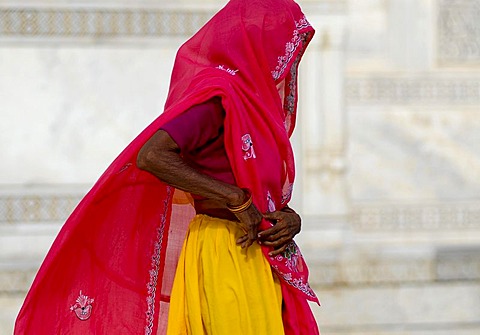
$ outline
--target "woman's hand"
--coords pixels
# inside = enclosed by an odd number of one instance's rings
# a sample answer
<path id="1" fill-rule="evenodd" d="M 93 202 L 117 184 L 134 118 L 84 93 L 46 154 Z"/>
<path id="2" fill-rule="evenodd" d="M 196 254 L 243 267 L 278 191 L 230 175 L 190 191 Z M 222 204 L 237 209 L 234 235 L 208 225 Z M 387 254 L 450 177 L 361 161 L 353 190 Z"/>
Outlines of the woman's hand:
<path id="1" fill-rule="evenodd" d="M 242 212 L 234 214 L 239 219 L 239 223 L 242 228 L 247 234 L 241 237 L 237 241 L 237 245 L 241 245 L 242 248 L 247 248 L 253 244 L 257 240 L 258 234 L 258 227 L 263 217 L 254 204 L 250 204 L 252 205 L 246 210 Z"/>
<path id="2" fill-rule="evenodd" d="M 277 255 L 283 253 L 296 234 L 300 233 L 301 227 L 301 219 L 298 213 L 287 207 L 279 211 L 264 214 L 263 217 L 272 222 L 274 226 L 266 230 L 259 233 L 258 236 L 259 243 L 268 247 L 275 249 L 268 254 L 273 257 Z"/>

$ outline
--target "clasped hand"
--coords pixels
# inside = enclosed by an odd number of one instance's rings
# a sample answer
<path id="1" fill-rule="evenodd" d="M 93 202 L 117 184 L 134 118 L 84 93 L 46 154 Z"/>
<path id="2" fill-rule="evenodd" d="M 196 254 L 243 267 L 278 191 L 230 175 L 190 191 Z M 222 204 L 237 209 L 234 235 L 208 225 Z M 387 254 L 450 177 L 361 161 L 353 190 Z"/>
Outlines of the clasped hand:
<path id="1" fill-rule="evenodd" d="M 241 226 L 245 230 L 246 234 L 237 240 L 237 244 L 246 249 L 256 241 L 260 244 L 274 249 L 268 254 L 272 257 L 277 255 L 283 253 L 296 234 L 300 233 L 301 227 L 301 218 L 295 211 L 288 207 L 286 207 L 280 211 L 268 213 L 262 215 L 253 204 L 247 211 L 237 214 Z M 273 227 L 258 233 L 258 226 L 263 217 L 273 223 Z"/>

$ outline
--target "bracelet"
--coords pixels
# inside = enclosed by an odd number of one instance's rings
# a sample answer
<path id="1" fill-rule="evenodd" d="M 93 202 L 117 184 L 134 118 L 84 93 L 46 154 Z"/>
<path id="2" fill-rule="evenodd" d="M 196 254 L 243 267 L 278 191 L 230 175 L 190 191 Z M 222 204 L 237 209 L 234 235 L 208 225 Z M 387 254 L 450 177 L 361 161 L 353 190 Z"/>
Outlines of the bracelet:
<path id="1" fill-rule="evenodd" d="M 231 212 L 235 214 L 243 212 L 249 208 L 252 204 L 253 202 L 253 198 L 252 196 L 248 190 L 244 190 L 247 192 L 248 197 L 247 201 L 242 204 L 238 206 L 231 206 L 227 205 L 227 207 Z"/>

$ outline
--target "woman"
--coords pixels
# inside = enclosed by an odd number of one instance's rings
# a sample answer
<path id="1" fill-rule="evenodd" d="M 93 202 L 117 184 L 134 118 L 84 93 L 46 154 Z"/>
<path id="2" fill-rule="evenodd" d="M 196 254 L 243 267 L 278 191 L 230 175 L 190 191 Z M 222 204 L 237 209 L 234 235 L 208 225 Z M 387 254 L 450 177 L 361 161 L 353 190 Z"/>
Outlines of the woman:
<path id="1" fill-rule="evenodd" d="M 291 238 L 299 231 L 300 218 L 288 205 L 294 180 L 294 161 L 289 139 L 295 123 L 298 63 L 314 32 L 298 6 L 291 0 L 232 0 L 180 49 L 177 55 L 164 113 L 140 134 L 116 159 L 77 207 L 65 224 L 40 269 L 17 319 L 15 334 L 224 334 L 319 334 L 307 300 L 318 301 L 307 283 L 308 271 L 299 250 Z"/>

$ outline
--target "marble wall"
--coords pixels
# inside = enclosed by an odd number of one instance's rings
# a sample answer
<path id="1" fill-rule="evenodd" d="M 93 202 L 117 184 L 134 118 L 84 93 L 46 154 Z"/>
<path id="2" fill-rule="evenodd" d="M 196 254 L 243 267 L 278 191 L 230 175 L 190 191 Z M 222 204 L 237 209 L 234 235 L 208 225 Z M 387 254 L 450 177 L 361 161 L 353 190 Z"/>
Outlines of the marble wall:
<path id="1" fill-rule="evenodd" d="M 317 31 L 301 66 L 300 118 L 294 140 L 299 176 L 294 195 L 294 206 L 303 213 L 303 233 L 298 238 L 311 267 L 311 280 L 324 306 L 313 307 L 324 334 L 471 335 L 480 333 L 480 34 L 480 0 L 304 0 L 299 2 Z M 12 322 L 28 287 L 48 247 L 68 213 L 122 148 L 162 111 L 174 55 L 179 45 L 225 1 L 165 1 L 101 0 L 66 1 L 0 0 L 0 245 L 0 335 L 11 333 Z"/>

